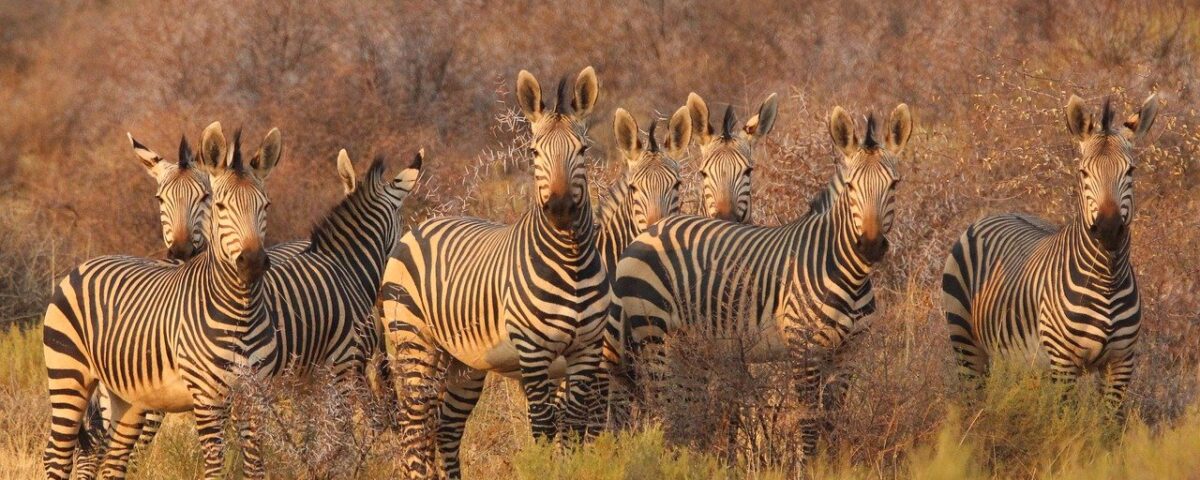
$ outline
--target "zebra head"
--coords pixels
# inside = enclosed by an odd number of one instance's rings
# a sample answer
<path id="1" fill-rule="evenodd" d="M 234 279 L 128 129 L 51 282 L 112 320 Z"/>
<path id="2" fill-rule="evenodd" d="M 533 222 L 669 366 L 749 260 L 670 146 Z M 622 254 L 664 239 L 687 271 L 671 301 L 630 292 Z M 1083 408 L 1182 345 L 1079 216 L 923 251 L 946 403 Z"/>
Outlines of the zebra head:
<path id="1" fill-rule="evenodd" d="M 209 223 L 209 236 L 214 254 L 219 262 L 231 267 L 242 282 L 246 285 L 258 280 L 269 265 L 265 247 L 266 217 L 270 201 L 265 192 L 264 181 L 280 159 L 282 149 L 281 134 L 277 128 L 271 130 L 254 156 L 248 160 L 243 159 L 240 142 L 240 130 L 235 133 L 232 148 L 228 148 L 219 123 L 213 122 L 203 133 L 200 156 L 201 162 L 209 172 L 212 189 L 213 210 Z"/>
<path id="2" fill-rule="evenodd" d="M 830 136 L 842 155 L 837 168 L 835 186 L 839 195 L 848 201 L 855 250 L 868 262 L 874 263 L 882 259 L 888 248 L 887 234 L 892 226 L 894 211 L 893 201 L 895 189 L 900 180 L 896 170 L 899 157 L 911 134 L 912 124 L 910 112 L 906 104 L 900 104 L 892 112 L 883 143 L 880 141 L 874 114 L 868 116 L 865 134 L 860 141 L 853 119 L 840 107 L 834 107 L 829 119 Z"/>
<path id="3" fill-rule="evenodd" d="M 532 74 L 523 70 L 519 73 L 517 85 L 517 100 L 531 127 L 530 151 L 533 156 L 533 162 L 538 204 L 553 226 L 559 230 L 577 229 L 581 225 L 575 225 L 586 205 L 588 192 L 585 155 L 587 149 L 586 128 L 582 121 L 594 107 L 598 94 L 598 82 L 593 68 L 589 66 L 579 73 L 573 91 L 573 96 L 569 98 L 565 78 L 559 83 L 555 106 L 550 110 L 545 109 L 540 85 Z"/>
<path id="4" fill-rule="evenodd" d="M 1128 227 L 1133 217 L 1133 174 L 1134 168 L 1133 141 L 1141 138 L 1153 124 L 1159 105 L 1154 94 L 1147 98 L 1139 111 L 1131 116 L 1122 124 L 1115 121 L 1115 114 L 1110 99 L 1105 101 L 1099 124 L 1087 110 L 1079 96 L 1072 95 L 1066 107 L 1067 127 L 1079 145 L 1081 155 L 1078 165 L 1078 172 L 1082 218 L 1090 233 L 1109 251 L 1117 251 L 1128 237 Z"/>
<path id="5" fill-rule="evenodd" d="M 693 137 L 700 147 L 701 155 L 700 172 L 703 178 L 703 204 L 707 216 L 737 222 L 748 222 L 750 215 L 751 177 L 754 166 L 751 147 L 770 132 L 776 119 L 777 107 L 777 96 L 773 93 L 761 104 L 757 114 L 750 118 L 739 132 L 736 128 L 736 118 L 731 106 L 726 108 L 720 135 L 716 135 L 709 121 L 709 110 L 703 99 L 694 92 L 689 94 L 687 102 L 693 126 Z"/>
<path id="6" fill-rule="evenodd" d="M 419 150 L 409 165 L 393 178 L 387 179 L 384 174 L 384 157 L 376 157 L 369 168 L 365 178 L 361 183 L 356 180 L 355 171 L 346 150 L 342 149 L 339 153 L 337 161 L 339 174 L 343 181 L 347 197 L 357 195 L 379 202 L 394 215 L 398 215 L 404 200 L 415 187 L 423 162 L 425 154 L 424 149 Z"/>
<path id="7" fill-rule="evenodd" d="M 210 195 L 211 191 L 208 176 L 195 165 L 192 151 L 185 137 L 181 138 L 177 162 L 170 162 L 135 139 L 127 131 L 127 136 L 136 155 L 149 174 L 156 180 L 157 186 L 155 197 L 159 203 L 160 217 L 163 239 L 170 258 L 180 260 L 191 258 L 205 247 L 204 223 L 208 217 Z"/>
<path id="8" fill-rule="evenodd" d="M 627 168 L 623 179 L 631 208 L 632 217 L 640 232 L 664 217 L 678 213 L 680 209 L 679 193 L 680 187 L 679 165 L 676 160 L 685 153 L 691 136 L 692 123 L 687 107 L 681 107 L 671 117 L 668 125 L 669 131 L 664 150 L 659 144 L 655 133 L 658 122 L 652 119 L 648 135 L 648 145 L 643 144 L 639 137 L 638 124 L 625 109 L 618 108 L 615 114 L 614 129 L 618 147 L 625 159 Z"/>

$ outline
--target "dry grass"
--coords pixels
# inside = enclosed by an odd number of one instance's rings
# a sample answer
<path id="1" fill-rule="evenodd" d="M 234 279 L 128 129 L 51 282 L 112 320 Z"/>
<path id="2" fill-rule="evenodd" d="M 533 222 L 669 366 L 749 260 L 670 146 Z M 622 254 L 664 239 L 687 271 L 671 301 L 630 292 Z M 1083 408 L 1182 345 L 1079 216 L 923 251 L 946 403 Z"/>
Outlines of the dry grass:
<path id="1" fill-rule="evenodd" d="M 358 159 L 377 153 L 403 159 L 420 144 L 429 148 L 428 176 L 409 204 L 410 219 L 465 213 L 507 222 L 525 209 L 530 184 L 521 126 L 512 108 L 514 72 L 526 67 L 549 85 L 561 74 L 595 64 L 601 83 L 600 110 L 590 120 L 597 191 L 620 169 L 611 137 L 611 110 L 669 113 L 694 89 L 718 112 L 730 101 L 743 119 L 768 92 L 780 92 L 779 118 L 771 135 L 756 148 L 754 221 L 774 225 L 795 218 L 831 174 L 834 157 L 823 118 L 835 104 L 859 116 L 907 102 L 917 124 L 902 164 L 892 251 L 876 277 L 880 317 L 852 351 L 853 380 L 845 408 L 833 414 L 820 461 L 809 467 L 817 478 L 1186 478 L 1198 470 L 1193 456 L 1200 433 L 1200 254 L 1200 168 L 1200 86 L 1194 67 L 1200 59 L 1200 23 L 1191 0 L 1156 2 L 1001 0 L 968 6 L 948 1 L 767 3 L 696 6 L 684 2 L 585 1 L 554 9 L 531 2 L 370 3 L 282 1 L 251 12 L 236 2 L 172 2 L 0 3 L 0 204 L 0 323 L 11 324 L 0 339 L 0 478 L 35 478 L 48 415 L 38 333 L 20 330 L 40 318 L 55 279 L 84 258 L 105 253 L 162 254 L 151 186 L 124 142 L 128 130 L 162 153 L 215 118 L 256 135 L 277 124 L 285 134 L 285 158 L 267 186 L 273 200 L 270 236 L 278 241 L 300 237 L 341 191 L 333 176 L 334 152 L 345 146 Z M 995 379 L 978 402 L 963 398 L 953 376 L 937 287 L 946 250 L 968 223 L 985 214 L 1021 210 L 1061 223 L 1074 213 L 1074 154 L 1060 112 L 1071 92 L 1097 103 L 1107 94 L 1130 109 L 1153 91 L 1167 102 L 1148 138 L 1139 146 L 1133 254 L 1143 296 L 1144 322 L 1130 398 L 1134 415 L 1124 431 L 1075 436 L 1079 425 L 1096 425 L 1085 397 L 1076 411 L 1050 408 L 1055 393 L 1041 378 L 1017 373 Z M 684 478 L 782 476 L 738 435 L 685 440 L 702 426 L 663 416 L 631 436 L 611 437 L 571 453 L 531 443 L 520 390 L 511 380 L 492 379 L 470 425 L 463 454 L 466 473 L 475 478 L 632 478 L 643 473 Z M 195 476 L 200 466 L 188 417 L 172 416 L 158 441 L 143 455 L 137 477 Z M 288 476 L 350 476 L 352 454 L 316 467 L 299 440 L 274 436 L 268 459 Z M 362 479 L 389 475 L 393 452 L 387 433 L 371 443 Z M 685 211 L 698 211 L 694 158 L 684 161 Z M 717 369 L 704 382 L 714 399 L 754 400 L 715 394 L 736 384 Z M 320 431 L 347 418 L 282 411 Z M 342 401 L 318 391 L 282 403 L 307 408 Z M 734 377 L 739 382 L 766 382 L 770 367 L 754 367 L 766 376 Z M 656 465 L 638 452 L 658 452 L 665 460 Z"/>

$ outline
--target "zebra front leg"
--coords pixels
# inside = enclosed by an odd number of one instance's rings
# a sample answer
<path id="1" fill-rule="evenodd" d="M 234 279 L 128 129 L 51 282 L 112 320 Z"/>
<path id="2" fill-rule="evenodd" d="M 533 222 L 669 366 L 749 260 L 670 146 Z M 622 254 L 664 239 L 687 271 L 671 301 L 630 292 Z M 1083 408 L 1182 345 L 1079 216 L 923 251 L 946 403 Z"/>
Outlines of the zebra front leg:
<path id="1" fill-rule="evenodd" d="M 205 468 L 204 479 L 217 479 L 222 478 L 224 462 L 225 447 L 224 430 L 228 416 L 228 408 L 224 403 L 206 399 L 195 399 L 193 413 L 195 417 L 197 432 L 202 451 Z"/>
<path id="2" fill-rule="evenodd" d="M 461 479 L 461 467 L 459 455 L 461 442 L 469 416 L 480 398 L 486 377 L 486 371 L 471 369 L 460 362 L 455 361 L 446 374 L 446 388 L 443 394 L 440 408 L 439 423 L 437 427 L 437 441 L 446 477 L 452 479 Z"/>
<path id="3" fill-rule="evenodd" d="M 125 478 L 133 449 L 141 435 L 146 411 L 141 408 L 133 406 L 115 395 L 110 395 L 110 423 L 104 460 L 100 470 L 101 478 L 108 479 L 116 479 Z"/>
<path id="4" fill-rule="evenodd" d="M 522 388 L 528 404 L 528 414 L 534 439 L 554 440 L 557 432 L 555 400 L 556 384 L 550 377 L 549 367 L 555 356 L 554 352 L 532 348 L 522 348 L 522 344 L 529 345 L 528 341 L 523 339 L 517 341 L 518 346 Z"/>
<path id="5" fill-rule="evenodd" d="M 1134 365 L 1134 358 L 1132 354 L 1128 354 L 1122 358 L 1110 361 L 1104 367 L 1102 384 L 1105 403 L 1109 407 L 1111 416 L 1119 423 L 1123 423 L 1125 419 L 1126 407 L 1124 400 L 1125 394 L 1133 373 Z"/>
<path id="6" fill-rule="evenodd" d="M 245 405 L 241 411 L 234 415 L 235 423 L 238 427 L 240 437 L 242 441 L 243 467 L 243 478 L 252 479 L 258 479 L 265 478 L 265 468 L 257 436 L 260 414 L 254 405 Z"/>
<path id="7" fill-rule="evenodd" d="M 607 375 L 602 366 L 602 350 L 600 345 L 591 345 L 566 356 L 567 365 L 563 411 L 565 428 L 578 440 L 590 440 L 599 434 L 604 422 L 605 402 L 606 398 L 601 396 L 601 390 L 606 382 Z"/>

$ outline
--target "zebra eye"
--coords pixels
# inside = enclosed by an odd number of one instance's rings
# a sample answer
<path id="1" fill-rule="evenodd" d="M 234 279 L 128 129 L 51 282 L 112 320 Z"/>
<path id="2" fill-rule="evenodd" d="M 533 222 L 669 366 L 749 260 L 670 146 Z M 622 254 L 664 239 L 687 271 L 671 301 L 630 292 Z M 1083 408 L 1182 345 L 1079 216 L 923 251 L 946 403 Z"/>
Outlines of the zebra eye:
<path id="1" fill-rule="evenodd" d="M 164 203 L 164 198 L 160 195 L 156 194 L 155 197 L 157 201 L 161 204 Z"/>
<path id="2" fill-rule="evenodd" d="M 628 187 L 630 192 L 633 193 L 637 192 L 638 190 L 637 186 L 634 184 L 629 184 Z"/>
<path id="3" fill-rule="evenodd" d="M 530 155 L 535 156 L 535 157 L 538 156 L 538 150 L 534 147 L 530 147 L 528 151 Z"/>
<path id="4" fill-rule="evenodd" d="M 200 198 L 200 202 L 205 202 L 209 200 L 210 196 L 208 193 L 206 193 Z"/>
<path id="5" fill-rule="evenodd" d="M 222 202 L 215 202 L 214 207 L 219 211 L 224 211 L 226 207 L 224 203 Z"/>
<path id="6" fill-rule="evenodd" d="M 1089 175 L 1086 169 L 1080 169 L 1079 172 L 1081 177 L 1086 180 L 1087 179 L 1089 178 Z"/>
<path id="7" fill-rule="evenodd" d="M 579 148 L 577 155 L 583 155 L 587 152 L 590 147 L 588 145 L 584 145 Z"/>

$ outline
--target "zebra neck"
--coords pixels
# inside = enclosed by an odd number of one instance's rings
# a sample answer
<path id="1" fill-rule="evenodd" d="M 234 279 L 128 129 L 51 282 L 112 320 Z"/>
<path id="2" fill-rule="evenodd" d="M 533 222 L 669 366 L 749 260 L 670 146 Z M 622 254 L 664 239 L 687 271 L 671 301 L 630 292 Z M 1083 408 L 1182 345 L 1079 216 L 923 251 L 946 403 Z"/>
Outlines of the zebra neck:
<path id="1" fill-rule="evenodd" d="M 376 284 L 382 279 L 382 270 L 395 238 L 397 216 L 390 207 L 352 197 L 345 200 L 331 211 L 311 235 L 311 250 L 325 254 L 352 271 L 364 274 L 364 282 Z M 360 267 L 368 267 L 370 272 L 362 272 Z"/>
<path id="2" fill-rule="evenodd" d="M 811 218 L 815 224 L 814 233 L 818 232 L 831 242 L 830 248 L 813 249 L 825 253 L 824 265 L 826 273 L 833 278 L 839 278 L 849 287 L 860 287 L 866 284 L 874 266 L 862 256 L 856 247 L 857 243 L 857 233 L 855 232 L 849 197 L 841 182 L 836 180 L 830 187 L 823 202 L 825 207 L 823 211 L 813 211 Z"/>
<path id="3" fill-rule="evenodd" d="M 207 273 L 202 291 L 196 294 L 204 296 L 205 313 L 203 317 L 207 323 L 202 330 L 212 337 L 213 341 L 249 356 L 247 365 L 259 367 L 274 351 L 274 325 L 269 321 L 262 279 L 247 283 L 242 281 L 233 266 L 218 259 L 214 249 L 210 248 L 206 253 L 196 257 L 200 268 Z"/>
<path id="4" fill-rule="evenodd" d="M 572 248 L 581 256 L 594 250 L 596 226 L 589 195 L 584 194 L 583 199 L 571 221 L 571 226 L 569 230 L 562 230 L 556 227 L 541 207 L 536 205 L 531 208 L 530 213 L 532 220 L 539 231 L 547 233 L 558 244 Z M 588 191 L 585 186 L 584 191 Z"/>
<path id="5" fill-rule="evenodd" d="M 1092 236 L 1082 218 L 1075 218 L 1064 230 L 1068 262 L 1072 262 L 1075 270 L 1087 277 L 1093 285 L 1116 288 L 1124 283 L 1131 274 L 1130 251 L 1130 237 L 1127 229 L 1116 251 L 1108 251 L 1099 240 Z"/>
<path id="6" fill-rule="evenodd" d="M 598 233 L 597 231 L 598 247 L 608 251 L 604 254 L 615 256 L 639 234 L 638 227 L 633 217 L 632 204 L 628 199 L 629 192 L 623 181 L 619 182 L 604 196 L 600 198 Z"/>

